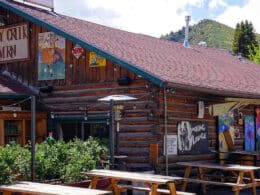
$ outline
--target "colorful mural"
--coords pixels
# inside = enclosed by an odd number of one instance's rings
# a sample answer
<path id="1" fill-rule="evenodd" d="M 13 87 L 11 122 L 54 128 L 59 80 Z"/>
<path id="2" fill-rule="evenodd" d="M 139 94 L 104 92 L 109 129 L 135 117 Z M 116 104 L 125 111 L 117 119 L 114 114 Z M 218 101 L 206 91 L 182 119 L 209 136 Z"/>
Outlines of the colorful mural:
<path id="1" fill-rule="evenodd" d="M 218 134 L 219 142 L 219 152 L 224 152 L 222 153 L 220 153 L 220 159 L 226 159 L 228 156 L 229 155 L 225 153 L 234 149 L 234 111 L 230 111 L 224 115 L 218 116 L 218 130 L 219 136 Z"/>
<path id="2" fill-rule="evenodd" d="M 257 107 L 256 110 L 256 133 L 257 145 L 257 149 L 259 152 L 260 148 L 260 107 Z"/>
<path id="3" fill-rule="evenodd" d="M 254 117 L 252 116 L 247 116 L 244 118 L 244 122 L 245 138 L 245 150 L 248 151 L 254 151 L 255 149 L 255 128 Z"/>
<path id="4" fill-rule="evenodd" d="M 202 122 L 181 121 L 180 121 L 177 126 L 178 136 L 178 154 L 198 154 L 207 153 L 209 152 L 208 139 L 208 127 L 207 123 L 203 122 Z"/>
<path id="5" fill-rule="evenodd" d="M 50 32 L 46 32 L 44 33 L 39 33 L 38 38 L 38 80 L 45 80 L 64 79 L 65 77 L 65 38 L 59 36 L 54 33 Z"/>

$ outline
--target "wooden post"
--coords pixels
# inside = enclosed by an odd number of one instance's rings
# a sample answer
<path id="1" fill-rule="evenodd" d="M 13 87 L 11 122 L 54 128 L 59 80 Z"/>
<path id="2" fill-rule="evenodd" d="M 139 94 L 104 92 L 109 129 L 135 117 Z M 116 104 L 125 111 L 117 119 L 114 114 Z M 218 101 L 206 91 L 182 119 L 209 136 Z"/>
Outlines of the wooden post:
<path id="1" fill-rule="evenodd" d="M 114 142 L 115 138 L 114 123 L 114 101 L 112 100 L 110 100 L 110 120 L 109 129 L 110 147 L 110 162 L 112 166 L 113 169 L 114 166 Z"/>

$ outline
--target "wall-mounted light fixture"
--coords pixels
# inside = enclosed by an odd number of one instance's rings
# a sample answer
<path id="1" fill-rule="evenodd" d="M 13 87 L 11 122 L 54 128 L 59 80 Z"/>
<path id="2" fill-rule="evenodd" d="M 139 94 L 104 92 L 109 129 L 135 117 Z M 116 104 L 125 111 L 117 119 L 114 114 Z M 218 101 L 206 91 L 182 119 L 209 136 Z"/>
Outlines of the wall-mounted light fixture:
<path id="1" fill-rule="evenodd" d="M 121 77 L 117 79 L 118 85 L 127 85 L 131 84 L 132 80 L 130 77 L 126 76 L 125 77 Z"/>
<path id="2" fill-rule="evenodd" d="M 52 92 L 53 88 L 53 86 L 45 85 L 47 86 L 40 87 L 39 90 L 40 92 L 44 93 L 48 93 Z"/>
<path id="3" fill-rule="evenodd" d="M 88 119 L 88 113 L 87 108 L 86 106 L 84 116 L 84 120 L 87 121 Z"/>
<path id="4" fill-rule="evenodd" d="M 54 112 L 51 112 L 50 116 L 52 120 L 53 119 L 55 118 Z"/>
<path id="5" fill-rule="evenodd" d="M 13 113 L 13 117 L 16 118 L 17 118 L 17 113 L 14 109 Z"/>

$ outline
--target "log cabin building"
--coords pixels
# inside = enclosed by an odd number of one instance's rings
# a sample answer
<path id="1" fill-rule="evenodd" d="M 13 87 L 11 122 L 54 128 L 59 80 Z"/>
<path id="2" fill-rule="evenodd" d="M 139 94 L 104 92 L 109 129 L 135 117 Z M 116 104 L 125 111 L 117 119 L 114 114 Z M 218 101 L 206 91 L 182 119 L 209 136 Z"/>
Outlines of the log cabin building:
<path id="1" fill-rule="evenodd" d="M 158 172 L 169 174 L 176 169 L 175 162 L 180 161 L 193 161 L 200 160 L 211 161 L 221 157 L 209 151 L 244 150 L 257 150 L 257 129 L 260 122 L 259 115 L 260 85 L 259 78 L 260 66 L 236 56 L 225 50 L 196 46 L 186 48 L 181 44 L 164 40 L 141 34 L 131 33 L 63 15 L 56 13 L 52 6 L 52 1 L 46 1 L 47 6 L 36 6 L 29 1 L 0 0 L 0 15 L 2 23 L 0 29 L 0 55 L 1 73 L 10 79 L 14 80 L 31 89 L 37 96 L 37 109 L 48 113 L 48 131 L 53 131 L 56 138 L 66 141 L 76 136 L 85 140 L 89 135 L 109 139 L 109 130 L 114 126 L 113 131 L 116 135 L 116 140 L 113 146 L 116 155 L 127 155 L 126 161 L 129 167 L 133 169 L 144 168 L 154 166 Z M 110 103 L 98 100 L 109 95 L 129 95 L 137 100 L 114 102 L 115 113 L 110 114 Z M 112 114 L 116 114 L 115 121 L 110 120 Z"/>

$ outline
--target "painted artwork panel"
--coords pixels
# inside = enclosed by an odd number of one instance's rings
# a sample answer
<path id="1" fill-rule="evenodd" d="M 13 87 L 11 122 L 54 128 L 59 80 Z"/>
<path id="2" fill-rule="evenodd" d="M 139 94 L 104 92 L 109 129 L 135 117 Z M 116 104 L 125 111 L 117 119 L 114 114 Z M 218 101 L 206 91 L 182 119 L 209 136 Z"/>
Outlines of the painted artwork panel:
<path id="1" fill-rule="evenodd" d="M 208 137 L 208 127 L 207 123 L 203 122 L 182 121 L 180 121 L 177 126 L 178 138 L 178 154 L 200 154 L 207 153 L 209 152 Z"/>
<path id="2" fill-rule="evenodd" d="M 219 147 L 219 151 L 222 152 L 227 152 L 233 150 L 234 146 L 234 131 L 235 133 L 234 126 L 234 111 L 230 111 L 225 114 L 220 116 L 218 116 L 218 131 Z M 220 153 L 220 159 L 226 159 L 228 156 L 228 154 L 222 153 Z"/>
<path id="3" fill-rule="evenodd" d="M 65 38 L 62 37 L 52 32 L 47 32 L 43 33 L 39 33 L 38 40 L 38 80 L 47 80 L 64 79 L 65 77 Z"/>
<path id="4" fill-rule="evenodd" d="M 245 138 L 245 150 L 248 151 L 254 151 L 255 149 L 255 128 L 254 117 L 252 116 L 247 116 L 244 118 L 244 122 Z"/>
<path id="5" fill-rule="evenodd" d="M 256 110 L 256 133 L 257 147 L 258 152 L 260 149 L 260 107 L 257 107 Z"/>

